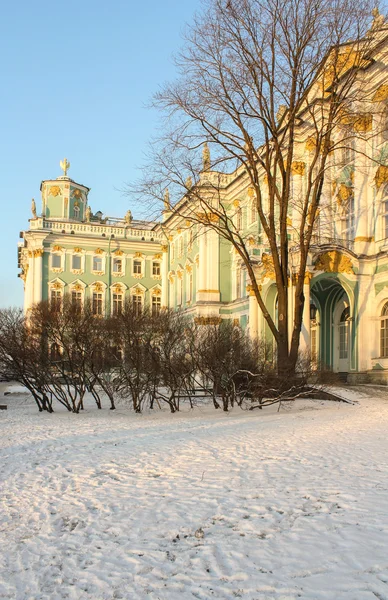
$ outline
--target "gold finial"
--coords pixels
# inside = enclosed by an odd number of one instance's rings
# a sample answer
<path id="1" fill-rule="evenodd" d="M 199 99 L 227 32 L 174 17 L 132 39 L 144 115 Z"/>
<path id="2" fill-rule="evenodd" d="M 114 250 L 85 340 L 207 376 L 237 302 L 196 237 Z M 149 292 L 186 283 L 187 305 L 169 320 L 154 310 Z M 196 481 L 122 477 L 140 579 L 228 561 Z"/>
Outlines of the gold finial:
<path id="1" fill-rule="evenodd" d="M 70 162 L 66 159 L 68 158 L 64 158 L 64 160 L 60 161 L 60 166 L 64 173 L 64 176 L 67 176 L 67 172 L 70 167 Z"/>

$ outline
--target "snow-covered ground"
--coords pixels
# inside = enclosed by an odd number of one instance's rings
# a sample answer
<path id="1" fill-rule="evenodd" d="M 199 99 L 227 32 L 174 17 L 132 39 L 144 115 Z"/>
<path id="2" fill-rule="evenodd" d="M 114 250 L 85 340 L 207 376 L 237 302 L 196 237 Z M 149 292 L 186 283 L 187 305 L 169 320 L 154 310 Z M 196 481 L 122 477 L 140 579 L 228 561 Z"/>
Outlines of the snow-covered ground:
<path id="1" fill-rule="evenodd" d="M 60 411 L 53 415 L 39 414 L 27 396 L 0 395 L 0 402 L 7 402 L 9 411 L 0 411 L 0 598 L 20 600 L 94 599 L 173 600 L 209 599 L 282 600 L 388 600 L 388 390 L 364 389 L 358 406 L 320 402 L 277 414 L 274 410 L 226 414 L 202 408 L 185 414 L 135 415 L 123 407 L 114 412 L 92 408 L 77 416 Z M 204 537 L 196 537 L 195 532 L 202 528 Z M 9 384 L 0 384 L 2 392 Z"/>

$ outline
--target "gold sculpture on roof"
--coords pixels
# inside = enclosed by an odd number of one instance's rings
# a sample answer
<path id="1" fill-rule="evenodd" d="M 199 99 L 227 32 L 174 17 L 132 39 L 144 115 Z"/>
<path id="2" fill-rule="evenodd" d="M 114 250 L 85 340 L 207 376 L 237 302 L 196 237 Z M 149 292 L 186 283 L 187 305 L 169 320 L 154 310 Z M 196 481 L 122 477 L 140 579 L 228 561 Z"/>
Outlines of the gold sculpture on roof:
<path id="1" fill-rule="evenodd" d="M 67 171 L 68 171 L 70 167 L 70 162 L 66 159 L 68 158 L 64 158 L 64 159 L 60 161 L 60 166 L 64 174 L 64 176 L 67 176 Z"/>

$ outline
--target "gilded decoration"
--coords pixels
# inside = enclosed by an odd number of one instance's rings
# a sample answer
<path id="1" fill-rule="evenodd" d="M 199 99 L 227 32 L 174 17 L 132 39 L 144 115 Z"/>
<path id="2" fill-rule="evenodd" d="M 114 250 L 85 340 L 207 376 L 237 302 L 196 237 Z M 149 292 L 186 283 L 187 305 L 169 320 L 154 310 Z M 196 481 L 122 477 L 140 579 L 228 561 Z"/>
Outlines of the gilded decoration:
<path id="1" fill-rule="evenodd" d="M 67 176 L 67 171 L 68 171 L 70 167 L 70 162 L 66 159 L 68 158 L 64 158 L 64 159 L 60 161 L 60 166 L 64 174 L 64 176 Z"/>
<path id="2" fill-rule="evenodd" d="M 35 258 L 40 257 L 42 257 L 44 253 L 44 249 L 42 248 L 38 248 L 33 251 L 33 255 Z"/>
<path id="3" fill-rule="evenodd" d="M 143 254 L 139 252 L 136 252 L 134 256 L 134 258 L 138 258 L 142 259 L 143 258 Z"/>
<path id="4" fill-rule="evenodd" d="M 190 227 L 192 224 L 190 220 L 186 220 L 185 223 L 186 227 Z"/>
<path id="5" fill-rule="evenodd" d="M 75 200 L 74 205 L 74 207 L 79 208 L 80 204 L 78 200 Z"/>
<path id="6" fill-rule="evenodd" d="M 374 179 L 377 190 L 378 189 L 384 184 L 388 182 L 388 166 L 381 165 L 377 168 L 376 173 Z"/>
<path id="7" fill-rule="evenodd" d="M 272 257 L 268 254 L 264 253 L 262 255 L 262 275 L 263 279 L 268 278 L 275 280 L 275 273 L 273 261 Z"/>
<path id="8" fill-rule="evenodd" d="M 249 283 L 246 287 L 246 290 L 248 295 L 253 297 L 255 296 L 255 292 L 253 286 L 250 284 Z"/>
<path id="9" fill-rule="evenodd" d="M 250 236 L 247 240 L 247 245 L 250 247 L 254 247 L 256 244 L 255 238 L 252 236 Z"/>
<path id="10" fill-rule="evenodd" d="M 181 227 L 180 229 L 179 227 L 177 230 L 178 235 L 180 235 L 182 231 Z"/>
<path id="11" fill-rule="evenodd" d="M 335 273 L 339 273 L 354 274 L 354 269 L 351 261 L 349 257 L 335 250 L 323 253 L 318 257 L 314 264 L 314 270 Z"/>
<path id="12" fill-rule="evenodd" d="M 156 260 L 161 260 L 162 258 L 162 254 L 155 254 L 153 258 Z"/>
<path id="13" fill-rule="evenodd" d="M 103 285 L 100 283 L 95 283 L 93 287 L 94 291 L 98 293 L 103 292 Z"/>
<path id="14" fill-rule="evenodd" d="M 117 284 L 113 286 L 113 290 L 112 290 L 114 294 L 119 294 L 123 292 L 122 286 L 119 284 Z"/>
<path id="15" fill-rule="evenodd" d="M 217 223 L 219 219 L 218 215 L 214 213 L 204 213 L 200 212 L 196 214 L 197 218 L 203 223 L 205 224 L 210 222 L 211 223 Z"/>
<path id="16" fill-rule="evenodd" d="M 338 188 L 337 195 L 337 201 L 338 205 L 342 207 L 346 206 L 349 200 L 349 199 L 353 197 L 353 188 L 345 185 L 346 184 L 341 183 Z"/>
<path id="17" fill-rule="evenodd" d="M 81 284 L 77 283 L 77 284 L 73 286 L 73 288 L 75 291 L 79 291 L 78 292 L 83 290 L 83 286 L 82 288 Z"/>
<path id="18" fill-rule="evenodd" d="M 74 253 L 78 253 L 78 254 L 83 252 L 83 249 L 80 247 L 75 247 L 73 250 Z"/>
<path id="19" fill-rule="evenodd" d="M 195 260 L 195 262 L 198 268 L 199 265 L 199 255 L 196 255 Z"/>
<path id="20" fill-rule="evenodd" d="M 293 161 L 291 165 L 291 170 L 293 175 L 298 175 L 303 176 L 305 172 L 305 163 L 302 161 Z"/>
<path id="21" fill-rule="evenodd" d="M 168 245 L 162 245 L 161 248 L 163 253 L 169 252 L 168 251 Z"/>
<path id="22" fill-rule="evenodd" d="M 286 222 L 287 226 L 290 226 L 291 228 L 292 224 L 292 219 L 291 217 L 287 217 Z"/>
<path id="23" fill-rule="evenodd" d="M 135 294 L 137 295 L 141 295 L 145 292 L 144 291 L 142 288 L 138 287 L 136 287 L 134 291 Z"/>
<path id="24" fill-rule="evenodd" d="M 56 290 L 61 290 L 63 286 L 62 285 L 61 283 L 57 281 L 58 282 L 53 283 L 51 287 Z"/>
<path id="25" fill-rule="evenodd" d="M 255 192 L 254 188 L 250 187 L 249 187 L 247 191 L 248 196 L 249 198 L 253 198 L 255 196 Z"/>
<path id="26" fill-rule="evenodd" d="M 387 84 L 383 84 L 379 86 L 371 100 L 374 102 L 380 102 L 388 100 L 388 86 Z"/>
<path id="27" fill-rule="evenodd" d="M 51 186 L 48 191 L 49 195 L 51 195 L 55 197 L 61 194 L 61 190 L 60 186 L 56 185 L 57 186 Z"/>
<path id="28" fill-rule="evenodd" d="M 239 208 L 240 206 L 240 202 L 239 200 L 235 200 L 233 201 L 233 205 L 235 208 Z"/>
<path id="29" fill-rule="evenodd" d="M 82 198 L 82 194 L 81 190 L 77 189 L 74 189 L 72 193 L 72 197 L 79 200 L 80 199 Z"/>
<path id="30" fill-rule="evenodd" d="M 161 290 L 159 288 L 155 288 L 157 289 L 152 290 L 152 295 L 155 296 L 161 296 Z"/>
<path id="31" fill-rule="evenodd" d="M 114 252 L 115 257 L 116 256 L 123 256 L 123 254 L 124 254 L 122 250 L 118 249 Z"/>
<path id="32" fill-rule="evenodd" d="M 311 152 L 315 150 L 317 146 L 317 142 L 315 138 L 312 136 L 308 138 L 305 144 L 305 149 L 309 152 Z"/>
<path id="33" fill-rule="evenodd" d="M 52 249 L 53 252 L 60 252 L 62 251 L 62 247 L 59 245 L 54 245 Z"/>
<path id="34" fill-rule="evenodd" d="M 193 269 L 192 265 L 186 265 L 186 272 L 188 273 L 192 273 L 192 269 Z"/>
<path id="35" fill-rule="evenodd" d="M 177 275 L 178 279 L 182 279 L 183 277 L 183 273 L 180 269 L 178 272 L 177 270 Z"/>
<path id="36" fill-rule="evenodd" d="M 72 269 L 71 272 L 76 275 L 79 275 L 83 273 L 82 269 Z"/>
<path id="37" fill-rule="evenodd" d="M 374 241 L 374 236 L 370 237 L 366 236 L 358 236 L 354 238 L 354 242 L 369 242 L 369 243 Z"/>
<path id="38" fill-rule="evenodd" d="M 98 248 L 93 252 L 98 255 L 102 255 L 103 254 L 103 250 L 100 248 Z"/>
<path id="39" fill-rule="evenodd" d="M 206 317 L 195 317 L 194 322 L 198 325 L 220 325 L 221 321 L 222 321 L 221 317 L 215 316 L 212 317 L 210 316 Z"/>

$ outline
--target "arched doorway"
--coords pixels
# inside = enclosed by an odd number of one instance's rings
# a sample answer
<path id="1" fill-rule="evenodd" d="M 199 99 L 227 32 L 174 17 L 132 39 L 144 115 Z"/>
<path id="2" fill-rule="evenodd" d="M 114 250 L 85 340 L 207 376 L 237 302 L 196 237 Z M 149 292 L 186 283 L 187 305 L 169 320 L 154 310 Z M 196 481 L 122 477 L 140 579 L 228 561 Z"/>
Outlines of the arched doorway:
<path id="1" fill-rule="evenodd" d="M 315 320 L 311 322 L 311 353 L 315 355 L 315 359 L 318 366 L 323 369 L 327 369 L 345 376 L 350 370 L 351 360 L 354 343 L 354 338 L 351 301 L 347 291 L 336 275 L 330 276 L 325 275 L 312 281 L 311 294 L 311 300 L 315 307 Z"/>

